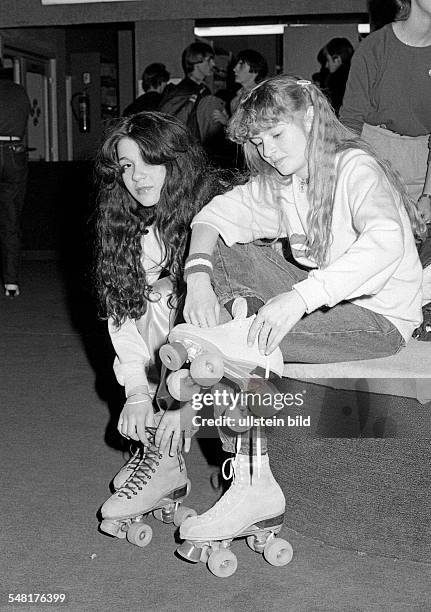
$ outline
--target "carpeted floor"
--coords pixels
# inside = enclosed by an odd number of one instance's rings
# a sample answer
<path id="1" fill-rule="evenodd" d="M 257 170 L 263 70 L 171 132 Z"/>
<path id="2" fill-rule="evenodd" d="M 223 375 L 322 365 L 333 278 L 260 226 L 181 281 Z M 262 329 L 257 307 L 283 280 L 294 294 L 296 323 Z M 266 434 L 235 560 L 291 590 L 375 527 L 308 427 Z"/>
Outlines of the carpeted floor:
<path id="1" fill-rule="evenodd" d="M 8 594 L 66 592 L 67 602 L 57 608 L 78 611 L 125 611 L 136 612 L 211 611 L 374 612 L 425 612 L 431 609 L 431 564 L 360 553 L 325 544 L 316 534 L 313 538 L 289 529 L 289 515 L 282 535 L 292 543 L 296 555 L 290 564 L 279 569 L 271 566 L 239 540 L 232 545 L 240 563 L 235 575 L 225 580 L 214 577 L 203 564 L 190 565 L 175 556 L 175 527 L 149 519 L 154 531 L 153 541 L 144 550 L 98 532 L 97 510 L 109 494 L 109 481 L 123 461 L 120 439 L 115 435 L 114 420 L 121 406 L 122 394 L 111 373 L 112 352 L 103 325 L 97 323 L 86 292 L 74 280 L 73 270 L 53 261 L 24 261 L 21 297 L 13 301 L 0 297 L 1 334 L 0 339 L 1 472 L 0 609 L 11 610 L 35 609 L 48 611 L 58 607 L 53 605 L 8 604 Z M 220 493 L 209 484 L 217 463 L 217 447 L 212 440 L 194 440 L 187 464 L 193 488 L 188 503 L 200 512 L 212 504 Z"/>

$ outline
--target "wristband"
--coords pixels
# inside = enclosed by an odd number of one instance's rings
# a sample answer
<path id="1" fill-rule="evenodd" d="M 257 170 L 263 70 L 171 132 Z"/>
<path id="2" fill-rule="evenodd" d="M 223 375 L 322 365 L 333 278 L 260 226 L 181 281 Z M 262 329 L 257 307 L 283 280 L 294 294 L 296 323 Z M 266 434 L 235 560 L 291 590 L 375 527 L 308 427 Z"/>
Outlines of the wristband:
<path id="1" fill-rule="evenodd" d="M 205 253 L 196 253 L 187 257 L 185 262 L 184 269 L 184 280 L 186 281 L 189 276 L 194 273 L 199 272 L 203 272 L 209 275 L 210 279 L 213 280 L 213 265 L 211 256 Z"/>

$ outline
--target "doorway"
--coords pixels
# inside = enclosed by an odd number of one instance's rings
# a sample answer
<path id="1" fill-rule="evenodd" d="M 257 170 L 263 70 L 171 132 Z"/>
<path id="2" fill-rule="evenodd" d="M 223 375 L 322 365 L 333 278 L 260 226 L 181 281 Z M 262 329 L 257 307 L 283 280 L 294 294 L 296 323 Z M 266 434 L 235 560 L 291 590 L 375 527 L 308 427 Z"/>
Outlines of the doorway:
<path id="1" fill-rule="evenodd" d="M 11 79 L 16 83 L 23 85 L 27 92 L 31 107 L 26 139 L 29 157 L 29 161 L 58 161 L 57 113 L 56 102 L 56 60 L 34 56 L 23 51 L 5 46 L 3 56 L 4 68 L 10 70 Z"/>

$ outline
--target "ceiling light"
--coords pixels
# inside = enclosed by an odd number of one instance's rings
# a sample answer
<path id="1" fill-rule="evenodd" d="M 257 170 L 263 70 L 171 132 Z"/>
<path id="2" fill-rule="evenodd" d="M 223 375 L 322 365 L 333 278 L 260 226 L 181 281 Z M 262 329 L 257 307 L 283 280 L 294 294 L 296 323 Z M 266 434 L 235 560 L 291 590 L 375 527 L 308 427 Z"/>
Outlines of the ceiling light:
<path id="1" fill-rule="evenodd" d="M 284 24 L 273 24 L 269 25 L 261 25 L 239 26 L 211 27 L 196 27 L 194 30 L 195 35 L 200 37 L 209 38 L 220 36 L 264 35 L 283 34 L 284 30 Z"/>
<path id="2" fill-rule="evenodd" d="M 364 24 L 358 24 L 358 33 L 363 34 L 369 34 L 370 32 L 370 24 L 368 23 Z"/>
<path id="3" fill-rule="evenodd" d="M 114 2 L 125 1 L 131 1 L 129 0 L 41 0 L 41 4 L 44 5 L 53 5 L 74 4 L 93 3 L 102 2 L 109 2 L 116 1 Z"/>

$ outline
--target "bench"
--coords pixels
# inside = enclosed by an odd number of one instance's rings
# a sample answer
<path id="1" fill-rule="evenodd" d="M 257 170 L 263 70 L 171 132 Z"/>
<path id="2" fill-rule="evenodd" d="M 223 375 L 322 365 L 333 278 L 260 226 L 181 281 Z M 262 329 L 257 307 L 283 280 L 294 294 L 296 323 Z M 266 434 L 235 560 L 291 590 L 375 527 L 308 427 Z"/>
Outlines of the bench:
<path id="1" fill-rule="evenodd" d="M 304 380 L 336 389 L 363 391 L 379 394 L 408 397 L 416 399 L 423 404 L 431 401 L 431 343 L 411 339 L 405 348 L 397 354 L 388 357 L 370 360 L 324 364 L 303 364 L 293 363 L 285 364 L 284 376 L 293 379 Z"/>

